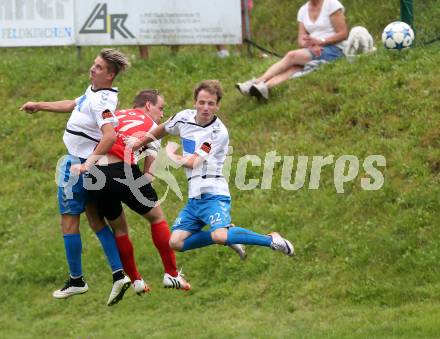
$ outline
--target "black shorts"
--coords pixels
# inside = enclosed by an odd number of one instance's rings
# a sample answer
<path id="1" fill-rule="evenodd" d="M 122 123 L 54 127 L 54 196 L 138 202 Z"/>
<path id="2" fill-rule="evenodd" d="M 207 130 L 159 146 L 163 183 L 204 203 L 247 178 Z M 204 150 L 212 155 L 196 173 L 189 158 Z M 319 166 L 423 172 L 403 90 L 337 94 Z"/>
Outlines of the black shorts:
<path id="1" fill-rule="evenodd" d="M 140 187 L 140 182 L 139 178 L 146 178 L 137 165 L 128 165 L 122 162 L 110 164 L 107 166 L 98 166 L 89 173 L 89 176 L 92 180 L 92 184 L 99 186 L 99 182 L 103 182 L 105 176 L 105 186 L 97 190 L 89 186 L 87 188 L 98 208 L 100 214 L 109 220 L 113 220 L 120 216 L 123 210 L 121 202 L 123 202 L 132 210 L 141 215 L 148 213 L 155 205 L 158 199 L 156 192 L 149 182 Z M 126 179 L 130 180 L 121 182 L 114 179 Z M 128 174 L 126 175 L 126 171 L 131 172 L 132 175 Z M 102 173 L 95 173 L 96 169 Z"/>

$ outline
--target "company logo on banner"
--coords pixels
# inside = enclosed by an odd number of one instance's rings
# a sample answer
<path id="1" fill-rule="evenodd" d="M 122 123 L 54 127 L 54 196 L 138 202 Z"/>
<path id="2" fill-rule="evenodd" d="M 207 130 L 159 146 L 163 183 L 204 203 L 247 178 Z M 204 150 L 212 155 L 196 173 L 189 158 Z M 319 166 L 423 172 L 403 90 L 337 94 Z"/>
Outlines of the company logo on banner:
<path id="1" fill-rule="evenodd" d="M 74 44 L 75 40 L 74 21 L 74 0 L 0 0 L 0 46 L 10 47 L 21 46 L 42 46 L 65 45 Z"/>
<path id="2" fill-rule="evenodd" d="M 144 44 L 148 45 L 159 44 L 236 44 L 241 43 L 241 9 L 240 0 L 209 0 L 209 6 L 206 5 L 206 0 L 163 0 L 157 1 L 121 0 L 90 0 L 86 1 L 75 1 L 76 44 L 81 45 L 125 45 Z"/>
<path id="3" fill-rule="evenodd" d="M 106 3 L 98 3 L 89 16 L 79 32 L 83 34 L 110 34 L 111 39 L 114 39 L 116 33 L 120 34 L 124 38 L 136 38 L 125 25 L 126 20 L 128 16 L 126 13 L 108 14 L 107 5 Z"/>

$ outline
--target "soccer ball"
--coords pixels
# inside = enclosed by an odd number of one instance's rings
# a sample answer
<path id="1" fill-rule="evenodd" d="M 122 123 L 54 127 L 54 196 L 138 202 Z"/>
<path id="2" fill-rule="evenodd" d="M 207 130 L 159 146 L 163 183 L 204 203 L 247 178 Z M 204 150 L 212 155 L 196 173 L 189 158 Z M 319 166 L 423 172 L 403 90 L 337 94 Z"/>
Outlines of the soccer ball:
<path id="1" fill-rule="evenodd" d="M 414 40 L 414 32 L 411 27 L 407 24 L 399 21 L 395 21 L 386 26 L 383 32 L 382 37 L 382 41 L 386 49 L 396 50 L 400 50 L 408 48 L 411 46 Z"/>

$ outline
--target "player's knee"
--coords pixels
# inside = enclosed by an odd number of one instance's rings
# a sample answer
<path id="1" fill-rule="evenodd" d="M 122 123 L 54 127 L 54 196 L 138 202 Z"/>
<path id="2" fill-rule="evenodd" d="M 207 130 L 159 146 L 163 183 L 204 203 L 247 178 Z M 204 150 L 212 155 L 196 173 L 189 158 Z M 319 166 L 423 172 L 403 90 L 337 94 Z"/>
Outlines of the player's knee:
<path id="1" fill-rule="evenodd" d="M 211 232 L 211 237 L 214 243 L 215 242 L 217 244 L 222 244 L 222 245 L 226 243 L 227 239 L 227 232 L 224 232 L 220 230 L 216 230 L 216 231 Z"/>
<path id="2" fill-rule="evenodd" d="M 61 218 L 60 223 L 63 234 L 74 234 L 79 233 L 79 216 L 62 215 Z"/>
<path id="3" fill-rule="evenodd" d="M 180 251 L 182 249 L 183 245 L 183 240 L 173 238 L 172 236 L 169 241 L 169 247 L 175 251 Z"/>
<path id="4" fill-rule="evenodd" d="M 159 204 L 158 206 L 156 206 L 147 213 L 143 215 L 151 224 L 155 224 L 165 220 L 165 216 Z"/>

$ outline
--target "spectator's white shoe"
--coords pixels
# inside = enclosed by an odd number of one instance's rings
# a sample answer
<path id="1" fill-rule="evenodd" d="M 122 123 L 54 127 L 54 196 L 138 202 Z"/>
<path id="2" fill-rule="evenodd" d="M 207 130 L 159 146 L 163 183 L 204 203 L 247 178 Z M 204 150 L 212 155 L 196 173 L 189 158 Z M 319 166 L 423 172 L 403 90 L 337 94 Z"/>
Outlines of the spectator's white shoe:
<path id="1" fill-rule="evenodd" d="M 135 280 L 132 285 L 133 288 L 136 294 L 140 296 L 149 292 L 150 292 L 150 290 L 149 286 L 145 283 L 143 279 L 139 280 Z"/>
<path id="2" fill-rule="evenodd" d="M 79 281 L 77 282 L 73 281 L 70 277 L 65 283 L 65 285 L 60 289 L 53 292 L 53 297 L 59 299 L 64 299 L 77 294 L 82 294 L 87 292 L 88 290 L 88 286 L 82 278 L 80 279 L 75 279 Z"/>
<path id="3" fill-rule="evenodd" d="M 264 82 L 259 82 L 261 83 L 257 83 L 251 86 L 249 92 L 251 96 L 254 96 L 260 99 L 268 100 L 269 98 L 269 90 L 267 86 Z"/>
<path id="4" fill-rule="evenodd" d="M 286 239 L 282 238 L 277 232 L 273 232 L 268 235 L 272 237 L 272 242 L 270 246 L 273 250 L 276 250 L 281 252 L 289 256 L 294 256 L 295 254 L 294 248 L 292 244 Z"/>
<path id="5" fill-rule="evenodd" d="M 131 282 L 129 278 L 125 275 L 124 278 L 118 280 L 113 283 L 113 286 L 108 300 L 107 303 L 108 306 L 112 306 L 116 304 L 123 299 L 124 294 L 126 290 L 130 287 Z"/>
<path id="6" fill-rule="evenodd" d="M 256 85 L 256 80 L 254 77 L 253 79 L 246 81 L 242 83 L 236 83 L 236 88 L 244 95 L 250 95 L 250 89 L 255 83 Z"/>
<path id="7" fill-rule="evenodd" d="M 172 277 L 170 274 L 166 273 L 164 274 L 163 283 L 164 287 L 167 288 L 181 289 L 187 291 L 191 289 L 191 285 L 184 279 L 183 274 L 179 270 L 177 277 Z"/>
<path id="8" fill-rule="evenodd" d="M 217 52 L 217 56 L 220 58 L 226 58 L 230 56 L 230 54 L 228 50 L 226 49 L 222 49 Z"/>
<path id="9" fill-rule="evenodd" d="M 247 256 L 245 249 L 245 246 L 241 244 L 230 244 L 232 245 L 227 245 L 232 249 L 233 249 L 239 256 L 241 260 L 245 260 Z"/>

